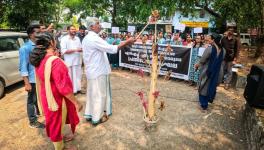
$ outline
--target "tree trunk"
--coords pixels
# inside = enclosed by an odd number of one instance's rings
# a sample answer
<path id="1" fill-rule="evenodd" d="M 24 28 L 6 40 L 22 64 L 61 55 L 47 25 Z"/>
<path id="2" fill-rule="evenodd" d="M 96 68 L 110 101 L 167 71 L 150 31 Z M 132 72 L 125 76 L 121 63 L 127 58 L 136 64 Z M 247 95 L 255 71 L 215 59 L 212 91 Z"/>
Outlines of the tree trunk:
<path id="1" fill-rule="evenodd" d="M 263 22 L 264 24 L 264 0 L 260 0 L 260 3 L 259 4 L 261 8 L 261 16 L 260 20 L 261 18 L 261 23 L 260 32 L 258 36 L 258 38 L 256 42 L 256 47 L 257 47 L 255 55 L 256 58 L 260 56 L 264 51 L 264 35 L 263 31 L 264 27 Z"/>
<path id="2" fill-rule="evenodd" d="M 113 10 L 111 14 L 112 16 L 112 26 L 116 26 L 117 25 L 116 20 L 116 8 L 117 4 L 116 6 L 116 0 L 113 0 Z"/>
<path id="3" fill-rule="evenodd" d="M 157 87 L 158 65 L 158 45 L 155 43 L 153 43 L 152 48 L 152 63 L 151 68 L 152 66 L 151 77 L 151 81 L 149 94 L 148 101 L 148 116 L 151 121 L 155 115 L 156 111 L 155 113 L 155 102 L 156 98 L 154 94 L 156 91 Z"/>
<path id="4" fill-rule="evenodd" d="M 259 2 L 261 9 L 261 36 L 264 32 L 263 33 L 264 26 L 264 0 L 260 0 L 260 4 Z"/>

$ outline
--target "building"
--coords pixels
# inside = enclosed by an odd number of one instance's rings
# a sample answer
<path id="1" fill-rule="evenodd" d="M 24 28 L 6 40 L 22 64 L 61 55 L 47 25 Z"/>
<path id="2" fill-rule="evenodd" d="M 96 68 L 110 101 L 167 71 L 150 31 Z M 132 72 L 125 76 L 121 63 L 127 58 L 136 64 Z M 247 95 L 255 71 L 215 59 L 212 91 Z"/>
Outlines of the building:
<path id="1" fill-rule="evenodd" d="M 179 25 L 184 25 L 185 27 L 185 31 L 183 32 L 192 33 L 194 32 L 194 28 L 201 28 L 203 29 L 203 33 L 210 33 L 213 28 L 215 28 L 215 23 L 213 20 L 214 17 L 211 15 L 206 11 L 202 9 L 197 7 L 192 13 L 185 14 L 180 11 L 177 10 L 172 18 L 172 23 L 174 27 L 175 30 L 177 30 Z"/>

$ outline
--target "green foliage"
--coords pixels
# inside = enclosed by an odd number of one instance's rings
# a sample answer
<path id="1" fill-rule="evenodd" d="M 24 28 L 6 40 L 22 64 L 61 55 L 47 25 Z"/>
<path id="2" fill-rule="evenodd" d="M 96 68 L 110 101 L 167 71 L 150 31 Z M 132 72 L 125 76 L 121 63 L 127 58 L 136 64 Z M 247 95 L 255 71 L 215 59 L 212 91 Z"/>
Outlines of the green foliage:
<path id="1" fill-rule="evenodd" d="M 58 4 L 60 4 L 60 0 L 3 0 L 1 3 L 1 9 L 5 10 L 4 11 L 0 11 L 0 15 L 5 16 L 2 21 L 9 25 L 10 28 L 15 28 L 23 30 L 25 30 L 28 25 L 34 20 L 37 20 L 43 23 L 49 23 L 53 21 L 56 21 L 56 17 L 58 8 Z"/>
<path id="2" fill-rule="evenodd" d="M 263 6 L 262 4 L 255 0 L 245 0 L 247 1 L 241 0 L 216 0 L 213 6 L 222 16 L 222 18 L 223 18 L 227 20 L 234 20 L 237 24 L 240 27 L 244 28 L 260 26 L 261 18 L 261 10 Z"/>
<path id="3" fill-rule="evenodd" d="M 105 21 L 109 21 L 110 18 L 113 24 L 113 25 L 126 26 L 128 22 L 137 23 L 146 23 L 150 15 L 152 10 L 157 9 L 160 11 L 160 16 L 169 17 L 173 15 L 176 9 L 180 10 L 184 13 L 192 13 L 195 8 L 199 7 L 204 9 L 216 17 L 219 24 L 223 24 L 227 20 L 235 20 L 240 28 L 255 27 L 263 26 L 262 9 L 264 4 L 263 0 L 191 0 L 0 0 L 0 16 L 1 27 L 7 27 L 24 29 L 33 20 L 39 20 L 46 24 L 52 22 L 56 24 L 60 22 L 63 17 L 65 21 L 71 22 L 72 17 L 78 14 L 81 18 L 85 18 L 88 16 L 93 16 L 100 17 Z M 67 8 L 71 11 L 64 16 L 62 16 L 62 12 Z"/>

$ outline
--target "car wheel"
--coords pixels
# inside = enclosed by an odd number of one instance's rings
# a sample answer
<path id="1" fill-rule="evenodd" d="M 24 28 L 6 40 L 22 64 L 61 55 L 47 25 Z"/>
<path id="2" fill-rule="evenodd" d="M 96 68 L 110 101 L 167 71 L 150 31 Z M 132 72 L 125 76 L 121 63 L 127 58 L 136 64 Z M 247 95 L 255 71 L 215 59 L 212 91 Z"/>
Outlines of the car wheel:
<path id="1" fill-rule="evenodd" d="M 0 99 L 4 96 L 5 92 L 5 87 L 3 81 L 0 80 Z"/>
<path id="2" fill-rule="evenodd" d="M 248 46 L 248 44 L 246 43 L 241 44 L 244 46 Z"/>
<path id="3" fill-rule="evenodd" d="M 243 45 L 244 49 L 250 50 L 249 49 L 249 45 L 246 43 L 241 44 Z"/>

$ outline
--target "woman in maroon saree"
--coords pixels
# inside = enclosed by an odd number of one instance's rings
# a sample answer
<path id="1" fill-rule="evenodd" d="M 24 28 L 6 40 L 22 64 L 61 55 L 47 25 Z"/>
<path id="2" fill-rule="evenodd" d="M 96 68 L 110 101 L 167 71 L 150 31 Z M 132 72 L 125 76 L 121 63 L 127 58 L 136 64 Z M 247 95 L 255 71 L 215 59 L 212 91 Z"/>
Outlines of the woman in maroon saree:
<path id="1" fill-rule="evenodd" d="M 74 133 L 76 126 L 79 122 L 79 118 L 77 112 L 83 109 L 81 105 L 73 95 L 73 88 L 72 83 L 68 74 L 68 70 L 62 59 L 55 56 L 55 48 L 56 44 L 53 36 L 49 33 L 42 33 L 36 36 L 36 47 L 30 55 L 30 63 L 35 66 L 36 81 L 37 86 L 38 100 L 40 100 L 41 107 L 43 111 L 45 117 L 46 131 L 48 136 L 53 143 L 56 150 L 64 149 L 63 139 L 67 138 L 71 141 L 71 137 L 65 137 L 63 134 L 63 128 L 65 124 L 70 124 L 72 133 Z"/>

